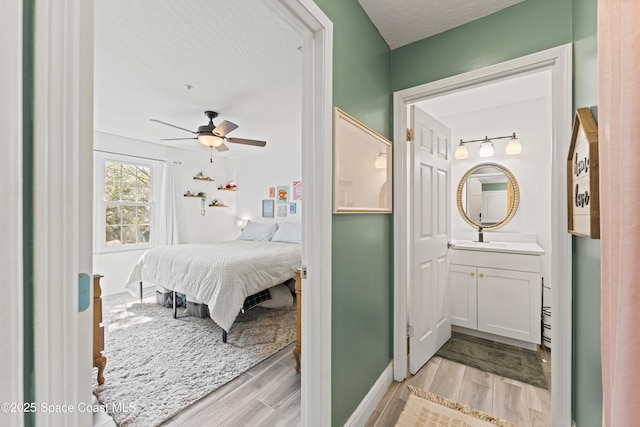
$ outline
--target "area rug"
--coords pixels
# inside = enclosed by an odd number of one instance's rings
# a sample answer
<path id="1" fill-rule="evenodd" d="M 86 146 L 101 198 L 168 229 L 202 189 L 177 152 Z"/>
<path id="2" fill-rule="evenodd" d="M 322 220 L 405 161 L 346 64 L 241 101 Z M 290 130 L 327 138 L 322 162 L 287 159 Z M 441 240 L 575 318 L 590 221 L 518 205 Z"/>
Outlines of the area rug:
<path id="1" fill-rule="evenodd" d="M 222 343 L 222 330 L 209 318 L 190 317 L 180 311 L 178 319 L 173 319 L 171 309 L 155 304 L 155 297 L 152 293 L 141 303 L 128 295 L 103 298 L 103 323 L 105 327 L 105 349 L 103 353 L 107 359 L 104 385 L 98 386 L 94 375 L 94 393 L 118 426 L 131 426 L 152 427 L 160 424 L 181 410 L 233 379 L 294 341 L 296 336 L 296 317 L 295 308 L 271 309 L 256 307 L 239 316 L 229 332 L 227 344 Z"/>
<path id="2" fill-rule="evenodd" d="M 409 385 L 411 393 L 395 425 L 399 427 L 474 427 L 517 427 L 513 423 L 469 407 L 422 389 Z"/>
<path id="3" fill-rule="evenodd" d="M 513 379 L 546 389 L 548 386 L 540 359 L 535 352 L 462 334 L 453 332 L 451 338 L 435 355 L 491 373 Z"/>

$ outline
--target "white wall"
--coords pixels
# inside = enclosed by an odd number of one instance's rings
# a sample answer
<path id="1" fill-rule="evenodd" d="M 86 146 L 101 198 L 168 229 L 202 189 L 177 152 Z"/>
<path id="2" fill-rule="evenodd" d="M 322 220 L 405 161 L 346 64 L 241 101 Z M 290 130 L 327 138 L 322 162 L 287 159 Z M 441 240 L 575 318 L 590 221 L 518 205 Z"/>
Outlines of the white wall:
<path id="1" fill-rule="evenodd" d="M 214 156 L 214 164 L 209 163 L 209 154 L 206 150 L 196 151 L 179 149 L 99 132 L 94 132 L 94 149 L 121 154 L 157 159 L 166 161 L 168 167 L 173 169 L 176 195 L 176 211 L 180 243 L 198 243 L 220 241 L 235 238 L 237 234 L 235 208 L 236 208 L 235 193 L 218 191 L 217 186 L 235 178 L 234 161 Z M 94 272 L 104 276 L 101 282 L 103 294 L 107 295 L 126 291 L 124 287 L 130 271 L 144 251 L 135 250 L 110 253 L 94 253 L 93 260 Z M 222 208 L 205 207 L 205 216 L 201 215 L 201 199 L 182 197 L 187 190 L 196 193 L 200 191 L 207 193 L 207 205 L 214 196 L 220 198 L 230 207 Z M 194 181 L 193 177 L 200 171 L 213 178 L 215 182 Z"/>
<path id="2" fill-rule="evenodd" d="M 292 196 L 292 190 L 293 180 L 301 180 L 301 148 L 286 149 L 271 153 L 236 160 L 237 182 L 238 187 L 237 198 L 237 215 L 239 219 L 248 219 L 260 222 L 280 222 L 285 221 L 300 222 L 302 217 L 302 200 L 289 200 L 296 204 L 296 214 L 291 214 L 288 210 L 286 218 L 278 218 L 276 213 L 273 218 L 263 218 L 261 201 L 269 198 L 269 187 L 289 186 L 290 196 Z M 304 197 L 304 182 L 303 187 L 303 199 Z"/>

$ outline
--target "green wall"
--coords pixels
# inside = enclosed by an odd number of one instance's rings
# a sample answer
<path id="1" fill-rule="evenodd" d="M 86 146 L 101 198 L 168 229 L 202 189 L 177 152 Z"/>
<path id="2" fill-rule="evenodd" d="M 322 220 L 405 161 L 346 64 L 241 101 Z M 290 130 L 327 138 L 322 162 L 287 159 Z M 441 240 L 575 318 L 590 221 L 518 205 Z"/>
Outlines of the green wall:
<path id="1" fill-rule="evenodd" d="M 23 113 L 23 207 L 23 342 L 23 388 L 24 402 L 35 402 L 35 366 L 34 343 L 34 248 L 33 181 L 34 161 L 33 157 L 34 133 L 34 68 L 35 6 L 34 0 L 24 0 L 23 5 L 23 86 L 22 91 Z M 35 412 L 24 412 L 24 425 L 27 427 L 36 425 Z"/>
<path id="2" fill-rule="evenodd" d="M 571 25 L 572 0 L 530 0 L 515 5 L 496 13 L 470 23 L 392 51 L 392 90 L 396 91 L 466 72 L 505 61 L 570 42 L 572 38 Z"/>
<path id="3" fill-rule="evenodd" d="M 393 216 L 388 214 L 337 214 L 333 216 L 332 247 L 332 408 L 331 421 L 333 426 L 343 426 L 393 358 L 393 340 Z M 392 105 L 389 49 L 356 0 L 315 0 L 318 5 L 334 24 L 333 104 L 388 138 L 392 137 Z"/>
<path id="4" fill-rule="evenodd" d="M 596 23 L 596 0 L 530 0 L 468 24 L 389 52 L 384 42 L 355 0 L 341 1 L 315 0 L 334 24 L 334 104 L 390 138 L 392 127 L 391 92 L 400 90 L 480 68 L 574 41 L 574 107 L 597 105 Z M 392 217 L 383 215 L 335 215 L 333 219 L 333 254 L 332 425 L 343 425 L 392 357 Z M 599 329 L 600 290 L 599 285 L 600 246 L 597 240 L 573 237 L 573 391 L 573 416 L 579 427 L 600 426 L 602 397 Z"/>
<path id="5" fill-rule="evenodd" d="M 392 90 L 399 90 L 469 71 L 570 42 L 574 42 L 574 107 L 597 106 L 596 8 L 597 0 L 539 0 L 524 2 L 487 17 L 466 25 L 392 51 Z M 600 426 L 602 417 L 602 395 L 600 345 L 600 250 L 599 241 L 578 237 L 573 237 L 573 358 L 572 413 L 578 427 Z"/>
<path id="6" fill-rule="evenodd" d="M 602 426 L 602 398 L 600 318 L 600 241 L 576 236 L 573 240 L 573 322 L 572 411 L 577 427 L 589 427 Z M 591 107 L 597 121 L 597 67 L 596 18 L 597 0 L 574 0 L 573 11 L 574 65 L 573 108 Z"/>

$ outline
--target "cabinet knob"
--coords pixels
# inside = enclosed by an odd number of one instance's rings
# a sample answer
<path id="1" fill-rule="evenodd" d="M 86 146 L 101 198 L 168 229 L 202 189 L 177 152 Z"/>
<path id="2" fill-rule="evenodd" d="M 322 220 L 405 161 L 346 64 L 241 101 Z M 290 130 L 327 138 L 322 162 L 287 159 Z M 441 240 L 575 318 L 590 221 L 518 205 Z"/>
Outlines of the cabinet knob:
<path id="1" fill-rule="evenodd" d="M 479 275 L 480 278 L 483 278 L 484 276 L 483 272 L 482 274 L 481 272 Z"/>
<path id="2" fill-rule="evenodd" d="M 475 276 L 475 273 L 474 272 L 470 272 L 470 276 L 473 277 Z"/>

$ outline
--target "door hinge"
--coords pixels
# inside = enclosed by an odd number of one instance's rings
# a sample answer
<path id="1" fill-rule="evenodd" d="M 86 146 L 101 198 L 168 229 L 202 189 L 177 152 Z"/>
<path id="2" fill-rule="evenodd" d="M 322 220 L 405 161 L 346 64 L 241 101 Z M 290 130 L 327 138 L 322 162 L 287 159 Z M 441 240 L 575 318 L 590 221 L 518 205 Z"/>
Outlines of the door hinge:
<path id="1" fill-rule="evenodd" d="M 302 279 L 307 279 L 307 273 L 308 275 L 307 266 L 302 266 L 301 269 L 301 275 Z"/>
<path id="2" fill-rule="evenodd" d="M 414 140 L 414 130 L 410 128 L 407 128 L 406 132 L 406 136 L 407 142 L 410 142 Z"/>
<path id="3" fill-rule="evenodd" d="M 413 336 L 413 329 L 412 325 L 411 325 L 407 323 L 407 328 L 406 332 L 407 334 L 407 338 Z"/>

